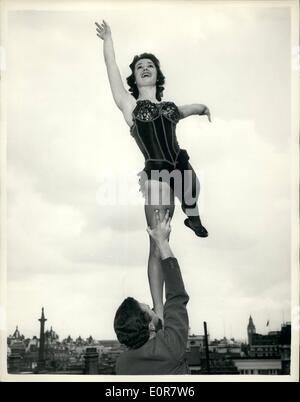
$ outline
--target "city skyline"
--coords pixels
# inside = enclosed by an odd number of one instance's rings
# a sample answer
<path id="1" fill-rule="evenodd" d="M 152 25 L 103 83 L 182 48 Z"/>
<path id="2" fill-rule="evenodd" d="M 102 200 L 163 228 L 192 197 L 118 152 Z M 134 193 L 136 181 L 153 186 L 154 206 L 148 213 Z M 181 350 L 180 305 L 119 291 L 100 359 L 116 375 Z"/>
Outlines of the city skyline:
<path id="1" fill-rule="evenodd" d="M 91 331 L 88 335 L 84 334 L 77 334 L 73 331 L 64 331 L 63 334 L 65 335 L 60 335 L 60 333 L 56 328 L 54 323 L 49 322 L 48 326 L 45 324 L 45 333 L 53 330 L 59 337 L 61 341 L 71 336 L 72 340 L 74 341 L 79 338 L 82 338 L 83 340 L 87 340 L 91 337 L 97 341 L 106 341 L 117 340 L 116 337 L 101 339 L 96 336 L 95 337 Z M 246 342 L 247 344 L 247 327 L 249 322 L 249 318 L 252 318 L 254 323 L 256 322 L 254 317 L 250 314 L 247 322 L 245 326 L 245 334 L 246 334 L 244 338 L 238 338 L 231 332 L 228 336 L 225 332 L 223 337 L 215 337 L 209 330 L 209 322 L 208 325 L 208 333 L 210 340 L 217 339 L 234 339 L 235 341 Z M 290 320 L 283 320 L 279 326 L 275 327 L 271 323 L 270 319 L 266 321 L 264 330 L 255 324 L 256 332 L 265 335 L 274 331 L 279 331 L 279 328 L 288 323 L 290 323 Z M 18 323 L 15 327 L 13 330 L 9 331 L 7 336 L 11 336 L 17 330 L 27 339 L 31 339 L 34 337 L 39 338 L 38 334 L 39 330 L 38 323 L 37 326 L 37 334 L 35 334 L 33 329 L 30 336 L 25 336 L 25 330 L 24 332 Z M 194 332 L 192 328 L 190 328 L 189 333 L 190 336 L 202 336 L 204 332 L 203 327 L 201 332 Z M 45 315 L 47 316 L 46 308 L 45 310 Z M 49 321 L 47 317 L 47 321 Z M 39 321 L 39 319 L 36 320 Z"/>
<path id="2" fill-rule="evenodd" d="M 121 354 L 126 351 L 126 347 L 116 340 L 101 340 L 95 339 L 90 335 L 87 339 L 69 336 L 60 340 L 59 336 L 51 326 L 51 330 L 45 330 L 45 323 L 47 319 L 42 308 L 40 323 L 40 338 L 35 337 L 31 339 L 24 336 L 17 327 L 13 335 L 7 338 L 7 356 L 8 372 L 18 374 L 27 373 L 44 374 L 48 373 L 65 374 L 116 374 L 116 361 Z M 198 335 L 190 334 L 187 338 L 185 353 L 185 358 L 188 365 L 190 374 L 258 374 L 279 375 L 290 374 L 291 352 L 291 323 L 283 323 L 279 331 L 271 331 L 266 335 L 257 333 L 252 316 L 250 316 L 247 328 L 248 342 L 224 338 L 220 340 L 211 338 L 207 330 L 207 323 L 204 321 L 204 335 Z"/>

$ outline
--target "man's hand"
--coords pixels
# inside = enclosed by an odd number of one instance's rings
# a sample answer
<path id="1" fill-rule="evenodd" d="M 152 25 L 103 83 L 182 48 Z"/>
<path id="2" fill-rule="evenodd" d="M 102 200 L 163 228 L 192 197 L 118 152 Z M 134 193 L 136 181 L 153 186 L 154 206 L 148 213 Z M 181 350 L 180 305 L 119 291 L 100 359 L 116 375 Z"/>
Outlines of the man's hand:
<path id="1" fill-rule="evenodd" d="M 171 228 L 170 221 L 171 223 L 170 213 L 168 209 L 165 215 L 165 216 L 161 221 L 159 210 L 157 210 L 156 212 L 155 210 L 155 215 L 156 227 L 152 229 L 149 227 L 147 228 L 147 232 L 159 247 L 168 241 L 171 232 Z"/>
<path id="2" fill-rule="evenodd" d="M 161 221 L 159 210 L 155 211 L 155 215 L 156 227 L 152 229 L 149 227 L 147 228 L 147 232 L 154 241 L 159 250 L 161 259 L 163 260 L 171 257 L 174 258 L 172 251 L 169 244 L 169 237 L 171 232 L 171 228 L 170 221 L 171 223 L 170 213 L 168 209 L 164 217 Z"/>
<path id="3" fill-rule="evenodd" d="M 97 27 L 96 32 L 97 30 L 97 36 L 101 38 L 103 40 L 107 39 L 106 38 L 111 36 L 111 30 L 108 24 L 103 20 L 102 24 L 101 25 L 96 22 L 95 23 Z"/>

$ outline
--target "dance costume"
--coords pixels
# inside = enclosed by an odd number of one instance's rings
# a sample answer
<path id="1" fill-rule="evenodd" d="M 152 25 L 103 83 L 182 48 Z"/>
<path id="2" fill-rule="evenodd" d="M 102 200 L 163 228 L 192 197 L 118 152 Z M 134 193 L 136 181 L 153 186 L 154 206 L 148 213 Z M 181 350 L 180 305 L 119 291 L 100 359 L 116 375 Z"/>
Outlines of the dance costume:
<path id="1" fill-rule="evenodd" d="M 180 150 L 176 136 L 175 129 L 180 117 L 179 111 L 175 104 L 171 102 L 154 103 L 148 100 L 143 100 L 141 101 L 137 101 L 137 105 L 133 112 L 133 117 L 134 123 L 131 129 L 131 133 L 134 137 L 139 147 L 145 158 L 146 166 L 156 168 L 155 162 L 163 162 L 168 165 L 174 170 L 176 167 L 176 163 Z"/>
<path id="2" fill-rule="evenodd" d="M 140 183 L 142 192 L 145 193 L 145 182 L 148 180 L 155 180 L 154 171 L 160 173 L 164 171 L 171 173 L 180 172 L 181 181 L 179 186 L 174 185 L 174 180 L 168 181 L 168 183 L 173 190 L 175 189 L 175 195 L 179 198 L 182 208 L 185 213 L 189 209 L 195 208 L 198 200 L 199 192 L 197 186 L 197 177 L 192 167 L 189 162 L 189 156 L 186 150 L 180 149 L 176 135 L 176 126 L 180 118 L 180 113 L 177 106 L 172 102 L 168 102 L 154 103 L 149 100 L 138 100 L 135 108 L 132 113 L 133 119 L 133 124 L 130 131 L 145 158 L 145 167 L 141 175 Z M 185 224 L 195 231 L 198 229 L 198 235 L 204 237 L 208 234 L 203 232 L 203 225 L 199 228 L 192 227 L 186 220 Z M 194 200 L 191 204 L 185 195 L 187 186 Z M 159 179 L 159 181 L 165 181 L 163 175 Z M 177 190 L 180 186 L 180 191 Z"/>

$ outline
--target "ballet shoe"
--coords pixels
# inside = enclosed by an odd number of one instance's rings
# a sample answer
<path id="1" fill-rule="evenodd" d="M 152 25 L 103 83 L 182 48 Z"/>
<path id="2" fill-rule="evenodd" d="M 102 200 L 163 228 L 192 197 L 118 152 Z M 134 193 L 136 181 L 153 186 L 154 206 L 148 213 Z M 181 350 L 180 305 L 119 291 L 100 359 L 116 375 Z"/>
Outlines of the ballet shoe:
<path id="1" fill-rule="evenodd" d="M 193 230 L 195 234 L 199 237 L 204 237 L 202 238 L 208 237 L 208 233 L 204 226 L 200 223 L 200 225 L 195 225 L 191 222 L 189 218 L 187 218 L 184 222 L 185 225 L 192 230 Z"/>

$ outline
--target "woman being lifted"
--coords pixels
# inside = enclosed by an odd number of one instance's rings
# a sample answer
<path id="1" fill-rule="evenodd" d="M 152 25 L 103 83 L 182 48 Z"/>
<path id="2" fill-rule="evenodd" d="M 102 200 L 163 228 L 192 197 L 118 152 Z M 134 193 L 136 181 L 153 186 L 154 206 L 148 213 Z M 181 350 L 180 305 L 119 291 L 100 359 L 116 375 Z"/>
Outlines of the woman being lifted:
<path id="1" fill-rule="evenodd" d="M 159 60 L 152 53 L 143 53 L 135 57 L 130 65 L 131 74 L 127 79 L 129 90 L 125 89 L 116 61 L 110 26 L 104 21 L 100 24 L 96 23 L 97 36 L 103 40 L 103 48 L 108 77 L 113 97 L 117 106 L 123 114 L 124 118 L 130 129 L 131 134 L 145 158 L 145 168 L 140 174 L 141 191 L 145 194 L 145 211 L 148 227 L 153 228 L 155 224 L 154 219 L 155 211 L 159 211 L 162 219 L 168 209 L 171 218 L 175 210 L 174 196 L 180 200 L 183 212 L 188 216 L 183 223 L 199 237 L 207 237 L 208 233 L 201 221 L 197 204 L 200 186 L 199 181 L 189 161 L 189 157 L 186 151 L 180 148 L 176 137 L 176 126 L 180 119 L 193 115 L 206 115 L 211 122 L 210 111 L 204 104 L 193 104 L 178 106 L 172 101 L 162 101 L 165 78 L 160 68 Z M 150 236 L 150 252 L 148 266 L 148 274 L 151 294 L 155 311 L 163 321 L 163 279 L 161 271 L 159 251 Z"/>

